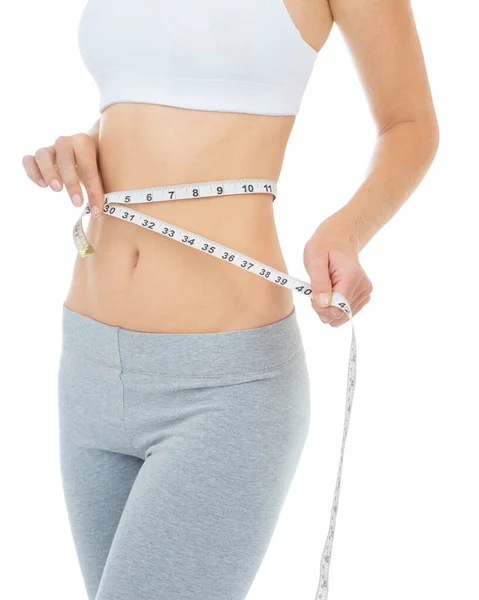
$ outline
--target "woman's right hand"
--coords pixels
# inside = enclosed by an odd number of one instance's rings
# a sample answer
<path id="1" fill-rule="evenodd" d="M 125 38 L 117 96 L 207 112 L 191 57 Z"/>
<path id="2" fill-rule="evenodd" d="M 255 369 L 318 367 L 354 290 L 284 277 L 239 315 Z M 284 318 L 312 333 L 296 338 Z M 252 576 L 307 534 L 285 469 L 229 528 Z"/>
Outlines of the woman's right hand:
<path id="1" fill-rule="evenodd" d="M 25 155 L 22 160 L 23 166 L 29 178 L 40 187 L 49 187 L 58 193 L 65 186 L 72 202 L 76 206 L 81 206 L 84 201 L 81 183 L 87 192 L 89 206 L 93 217 L 99 217 L 103 214 L 104 198 L 103 184 L 98 164 L 98 142 L 96 138 L 86 133 L 81 133 L 68 136 L 59 136 L 53 146 L 43 147 L 36 151 L 34 155 Z"/>

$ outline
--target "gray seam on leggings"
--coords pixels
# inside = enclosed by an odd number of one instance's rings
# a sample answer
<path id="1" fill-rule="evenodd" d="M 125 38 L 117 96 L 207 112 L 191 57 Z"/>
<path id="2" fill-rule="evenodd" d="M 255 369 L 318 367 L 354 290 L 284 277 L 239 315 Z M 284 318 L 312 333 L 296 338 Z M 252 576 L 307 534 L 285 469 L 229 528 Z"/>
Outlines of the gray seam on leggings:
<path id="1" fill-rule="evenodd" d="M 174 374 L 165 374 L 159 371 L 151 372 L 152 371 L 138 370 L 129 368 L 127 372 L 132 373 L 143 374 L 153 376 L 160 376 L 166 379 L 177 379 L 180 375 L 182 379 L 215 379 L 222 378 L 224 375 L 208 375 L 204 374 L 200 375 Z M 273 366 L 267 369 L 258 369 L 251 372 L 255 374 L 266 374 L 282 368 L 288 365 L 298 358 L 302 352 L 301 349 L 286 361 Z M 105 367 L 114 368 L 111 364 L 96 359 L 80 353 L 76 353 L 81 359 L 104 365 Z M 243 375 L 245 371 L 228 371 L 228 375 Z M 122 374 L 123 372 L 123 366 L 122 368 Z"/>
<path id="2" fill-rule="evenodd" d="M 133 444 L 131 438 L 127 428 L 125 416 L 125 388 L 123 378 L 123 366 L 120 347 L 119 340 L 119 328 L 116 328 L 116 332 L 118 348 L 118 353 L 120 364 L 120 372 L 119 377 L 121 382 L 122 390 L 122 420 L 126 438 L 130 446 L 138 456 L 142 456 L 140 452 Z"/>

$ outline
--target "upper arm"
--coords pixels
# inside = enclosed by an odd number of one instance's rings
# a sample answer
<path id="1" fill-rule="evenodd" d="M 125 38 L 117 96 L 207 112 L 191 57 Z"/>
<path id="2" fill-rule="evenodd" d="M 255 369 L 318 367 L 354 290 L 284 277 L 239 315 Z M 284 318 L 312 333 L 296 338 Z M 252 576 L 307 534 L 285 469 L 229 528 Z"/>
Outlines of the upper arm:
<path id="1" fill-rule="evenodd" d="M 370 108 L 379 133 L 399 122 L 410 121 L 422 121 L 436 128 L 437 123 L 422 51 L 410 2 L 410 0 L 329 0 L 334 18 L 351 52 L 361 80 L 367 95 Z"/>

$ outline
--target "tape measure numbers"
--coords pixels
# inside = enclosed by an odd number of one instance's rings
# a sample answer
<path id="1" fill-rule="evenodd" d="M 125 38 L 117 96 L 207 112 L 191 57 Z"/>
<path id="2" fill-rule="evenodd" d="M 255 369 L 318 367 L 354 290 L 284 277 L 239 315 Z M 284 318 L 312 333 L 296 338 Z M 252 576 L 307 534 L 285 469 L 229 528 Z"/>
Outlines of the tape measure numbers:
<path id="1" fill-rule="evenodd" d="M 275 199 L 277 192 L 277 182 L 269 179 L 234 179 L 156 187 L 114 192 L 105 195 L 104 206 L 104 213 L 142 227 L 220 259 L 257 275 L 275 284 L 292 290 L 305 296 L 310 296 L 312 292 L 310 283 L 282 272 L 249 256 L 195 233 L 153 217 L 131 207 L 133 204 L 241 194 L 270 193 Z M 340 460 L 330 518 L 329 530 L 321 558 L 319 582 L 314 600 L 327 600 L 328 594 L 329 571 L 339 498 L 344 453 L 351 412 L 356 380 L 356 341 L 351 308 L 346 298 L 337 292 L 333 292 L 331 304 L 343 310 L 351 322 L 352 332 L 348 366 L 346 404 Z M 85 257 L 94 253 L 94 249 L 89 243 L 82 224 L 83 218 L 91 212 L 87 205 L 74 226 L 73 235 L 80 256 Z"/>

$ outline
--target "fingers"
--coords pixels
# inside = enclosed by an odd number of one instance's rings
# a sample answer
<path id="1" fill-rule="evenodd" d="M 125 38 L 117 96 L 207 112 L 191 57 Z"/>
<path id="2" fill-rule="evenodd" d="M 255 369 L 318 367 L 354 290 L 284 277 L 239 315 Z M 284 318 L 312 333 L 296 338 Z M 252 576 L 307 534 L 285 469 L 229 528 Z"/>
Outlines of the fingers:
<path id="1" fill-rule="evenodd" d="M 318 247 L 318 244 L 307 244 L 304 255 L 306 268 L 310 276 L 312 293 L 311 298 L 312 306 L 320 318 L 322 322 L 336 327 L 348 321 L 349 317 L 341 308 L 331 305 L 332 291 L 340 293 L 347 299 L 350 306 L 352 315 L 356 314 L 369 300 L 372 289 L 372 284 L 354 253 L 341 251 L 334 248 L 329 250 L 325 247 Z"/>
<path id="2" fill-rule="evenodd" d="M 356 275 L 357 265 L 348 259 L 348 263 L 342 268 L 342 276 L 339 280 L 339 283 L 336 279 L 334 287 L 331 278 L 331 273 L 332 269 L 330 253 L 326 250 L 316 251 L 314 256 L 308 258 L 308 272 L 311 278 L 311 285 L 313 293 L 312 298 L 312 304 L 313 308 L 323 322 L 328 324 L 342 317 L 344 313 L 339 307 L 331 306 L 332 292 L 333 289 L 342 294 L 348 299 L 353 298 L 356 290 L 358 279 Z"/>
<path id="3" fill-rule="evenodd" d="M 22 164 L 28 177 L 35 183 L 41 187 L 45 188 L 49 185 L 46 183 L 33 155 L 25 155 L 22 160 Z"/>
<path id="4" fill-rule="evenodd" d="M 37 166 L 41 173 L 42 177 L 51 188 L 56 192 L 61 191 L 62 187 L 61 179 L 55 166 L 55 149 L 50 145 L 49 147 L 43 147 L 36 151 L 34 157 Z"/>
<path id="5" fill-rule="evenodd" d="M 308 259 L 308 270 L 311 280 L 311 284 L 314 304 L 319 308 L 329 306 L 331 301 L 332 289 L 332 285 L 329 273 L 329 253 L 326 251 L 317 252 L 313 257 Z"/>
<path id="6" fill-rule="evenodd" d="M 363 276 L 357 291 L 352 297 L 350 304 L 352 316 L 356 315 L 370 300 L 373 287 L 371 282 L 363 270 Z M 329 322 L 330 326 L 337 327 L 347 322 L 349 318 L 342 310 L 340 315 L 336 318 L 331 319 Z"/>
<path id="7" fill-rule="evenodd" d="M 357 298 L 350 304 L 353 317 L 355 315 L 370 301 L 371 297 L 369 292 L 366 291 Z M 333 327 L 337 327 L 347 322 L 350 318 L 341 310 L 341 316 L 336 319 L 332 319 L 329 324 Z"/>
<path id="8" fill-rule="evenodd" d="M 329 269 L 329 252 L 324 249 L 317 249 L 310 253 L 308 248 L 307 265 L 307 269 L 310 276 L 312 292 L 312 306 L 324 323 L 328 323 L 332 320 L 339 317 L 342 312 L 340 308 L 330 306 L 332 295 L 332 284 Z"/>
<path id="9" fill-rule="evenodd" d="M 98 167 L 97 158 L 97 149 L 95 144 L 91 137 L 86 134 L 79 134 L 72 137 L 73 141 L 73 150 L 77 165 L 80 178 L 87 192 L 89 204 L 92 216 L 96 218 L 100 217 L 103 213 L 104 197 L 103 187 Z"/>
<path id="10" fill-rule="evenodd" d="M 42 187 L 50 186 L 54 191 L 60 191 L 65 186 L 73 204 L 80 207 L 84 201 L 82 183 L 87 191 L 92 217 L 100 217 L 103 213 L 104 197 L 103 186 L 97 160 L 97 145 L 94 139 L 87 134 L 81 133 L 70 136 L 59 136 L 53 146 L 40 148 L 34 155 L 23 156 L 22 163 L 28 177 L 38 185 Z"/>
<path id="11" fill-rule="evenodd" d="M 83 202 L 83 195 L 78 175 L 75 164 L 75 156 L 70 138 L 61 136 L 56 141 L 54 147 L 56 158 L 56 167 L 68 193 L 72 202 L 76 206 L 81 206 Z"/>
<path id="12" fill-rule="evenodd" d="M 323 307 L 318 305 L 315 299 L 313 297 L 312 302 L 313 308 L 317 313 L 323 323 L 330 324 L 337 319 L 339 319 L 345 314 L 339 307 L 333 306 Z"/>

